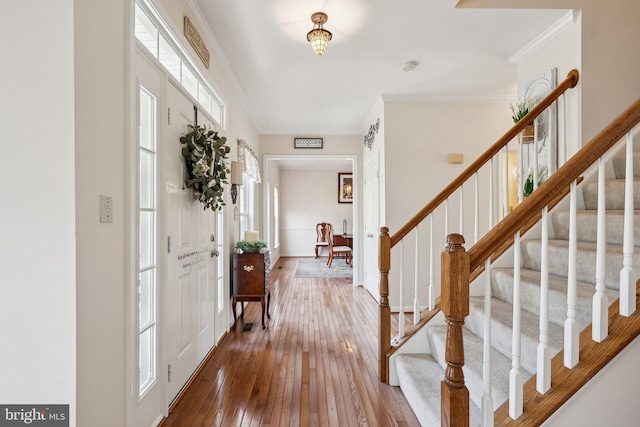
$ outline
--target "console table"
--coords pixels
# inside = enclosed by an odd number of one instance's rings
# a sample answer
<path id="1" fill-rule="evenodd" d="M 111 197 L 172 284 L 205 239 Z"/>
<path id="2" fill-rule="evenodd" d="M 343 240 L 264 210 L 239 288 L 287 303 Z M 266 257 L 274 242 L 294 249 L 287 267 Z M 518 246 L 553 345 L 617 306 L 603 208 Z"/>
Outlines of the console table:
<path id="1" fill-rule="evenodd" d="M 270 298 L 270 263 L 269 252 L 263 254 L 257 253 L 233 254 L 232 277 L 232 284 L 231 288 L 232 300 L 232 308 L 234 319 L 233 330 L 236 326 L 236 308 L 237 302 L 241 302 L 242 311 L 241 318 L 244 318 L 244 301 L 257 301 L 261 302 L 262 308 L 262 328 L 265 329 L 265 299 L 266 301 L 266 312 L 267 318 L 270 318 L 269 312 Z"/>

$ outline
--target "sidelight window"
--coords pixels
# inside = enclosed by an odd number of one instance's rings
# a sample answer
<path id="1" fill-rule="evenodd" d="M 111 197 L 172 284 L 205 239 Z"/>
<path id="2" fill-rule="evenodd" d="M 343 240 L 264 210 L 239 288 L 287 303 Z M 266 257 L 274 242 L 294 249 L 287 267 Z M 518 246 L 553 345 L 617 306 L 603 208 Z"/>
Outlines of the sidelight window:
<path id="1" fill-rule="evenodd" d="M 157 233 L 156 185 L 157 161 L 156 145 L 157 141 L 156 124 L 156 114 L 157 98 L 144 88 L 140 86 L 139 97 L 139 166 L 138 173 L 139 195 L 138 232 L 138 302 L 138 392 L 141 397 L 153 384 L 157 377 L 157 328 L 156 305 L 157 273 L 156 243 Z"/>

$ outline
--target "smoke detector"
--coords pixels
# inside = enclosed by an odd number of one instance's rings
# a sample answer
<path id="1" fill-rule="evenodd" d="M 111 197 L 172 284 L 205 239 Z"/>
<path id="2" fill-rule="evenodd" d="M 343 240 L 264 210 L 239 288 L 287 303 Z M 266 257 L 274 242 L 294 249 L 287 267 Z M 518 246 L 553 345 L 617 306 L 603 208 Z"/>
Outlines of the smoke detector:
<path id="1" fill-rule="evenodd" d="M 402 64 L 401 69 L 404 71 L 411 71 L 415 69 L 418 64 L 414 61 L 409 61 Z"/>

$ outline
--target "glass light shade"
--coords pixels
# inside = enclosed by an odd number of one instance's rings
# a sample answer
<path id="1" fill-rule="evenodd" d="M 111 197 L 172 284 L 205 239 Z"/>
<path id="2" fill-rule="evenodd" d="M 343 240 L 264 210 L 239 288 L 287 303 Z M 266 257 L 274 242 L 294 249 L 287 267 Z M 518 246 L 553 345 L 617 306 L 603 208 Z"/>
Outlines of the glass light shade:
<path id="1" fill-rule="evenodd" d="M 307 35 L 308 42 L 311 42 L 312 48 L 314 52 L 317 56 L 321 56 L 325 53 L 328 43 L 328 41 L 332 39 L 332 34 L 328 31 L 321 28 L 311 30 Z"/>

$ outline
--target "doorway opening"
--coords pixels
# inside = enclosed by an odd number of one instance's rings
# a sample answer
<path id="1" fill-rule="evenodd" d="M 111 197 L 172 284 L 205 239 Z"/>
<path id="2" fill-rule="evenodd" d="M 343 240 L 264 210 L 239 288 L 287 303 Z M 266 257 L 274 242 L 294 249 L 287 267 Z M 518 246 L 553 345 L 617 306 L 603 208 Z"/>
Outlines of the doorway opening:
<path id="1" fill-rule="evenodd" d="M 362 259 L 360 247 L 361 236 L 359 212 L 361 193 L 357 155 L 264 155 L 264 183 L 267 187 L 263 189 L 263 223 L 273 260 L 283 257 L 298 257 L 315 256 L 314 251 L 316 236 L 315 225 L 320 222 L 332 222 L 334 234 L 349 234 L 353 236 L 352 241 L 354 257 L 353 265 L 354 285 L 360 285 L 359 265 Z M 353 197 L 351 203 L 339 202 L 339 174 L 353 174 Z M 273 194 L 276 187 L 278 188 L 277 227 L 275 216 Z"/>

